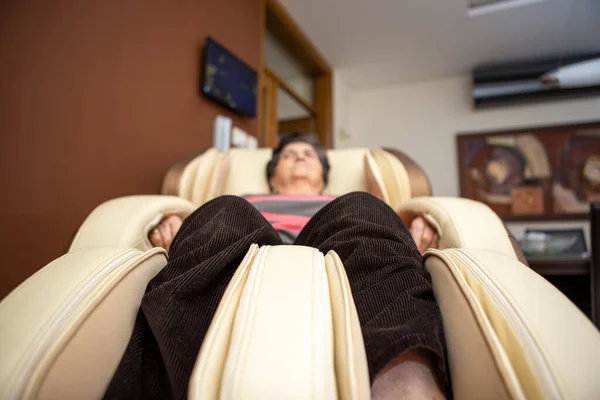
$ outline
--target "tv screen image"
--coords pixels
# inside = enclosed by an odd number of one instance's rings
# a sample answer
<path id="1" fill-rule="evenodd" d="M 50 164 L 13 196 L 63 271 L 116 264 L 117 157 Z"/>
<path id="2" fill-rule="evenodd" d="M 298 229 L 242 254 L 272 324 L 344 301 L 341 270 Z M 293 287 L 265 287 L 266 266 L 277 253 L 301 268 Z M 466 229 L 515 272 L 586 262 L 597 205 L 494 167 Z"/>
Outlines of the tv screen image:
<path id="1" fill-rule="evenodd" d="M 202 76 L 202 92 L 211 99 L 229 108 L 240 115 L 255 117 L 256 113 L 257 84 L 258 76 L 256 71 L 211 38 L 207 37 L 204 52 L 204 60 Z"/>

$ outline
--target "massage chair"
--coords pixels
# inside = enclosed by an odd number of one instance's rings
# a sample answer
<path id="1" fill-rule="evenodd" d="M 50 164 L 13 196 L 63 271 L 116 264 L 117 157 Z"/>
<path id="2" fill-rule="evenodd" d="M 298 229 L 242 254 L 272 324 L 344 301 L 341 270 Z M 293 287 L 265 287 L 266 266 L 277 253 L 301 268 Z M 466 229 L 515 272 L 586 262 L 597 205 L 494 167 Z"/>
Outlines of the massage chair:
<path id="1" fill-rule="evenodd" d="M 440 233 L 439 248 L 426 251 L 424 258 L 442 314 L 453 394 L 456 399 L 600 399 L 600 332 L 564 295 L 526 265 L 501 220 L 486 205 L 466 199 L 433 197 L 425 173 L 409 158 L 394 149 L 349 149 L 328 151 L 332 169 L 326 194 L 339 195 L 354 191 L 368 191 L 388 203 L 407 223 L 421 215 Z M 141 195 L 113 199 L 98 206 L 81 225 L 67 253 L 45 266 L 15 289 L 0 304 L 0 399 L 86 399 L 101 398 L 126 348 L 146 285 L 167 264 L 167 251 L 152 246 L 147 235 L 167 214 L 185 217 L 202 204 L 222 194 L 239 195 L 269 193 L 264 169 L 271 155 L 270 149 L 233 149 L 224 153 L 210 149 L 173 166 L 165 176 L 161 195 Z M 222 298 L 199 353 L 189 383 L 189 399 L 368 399 L 370 385 L 362 336 L 351 292 L 341 259 L 333 252 L 322 254 L 316 249 L 299 246 L 251 246 Z"/>

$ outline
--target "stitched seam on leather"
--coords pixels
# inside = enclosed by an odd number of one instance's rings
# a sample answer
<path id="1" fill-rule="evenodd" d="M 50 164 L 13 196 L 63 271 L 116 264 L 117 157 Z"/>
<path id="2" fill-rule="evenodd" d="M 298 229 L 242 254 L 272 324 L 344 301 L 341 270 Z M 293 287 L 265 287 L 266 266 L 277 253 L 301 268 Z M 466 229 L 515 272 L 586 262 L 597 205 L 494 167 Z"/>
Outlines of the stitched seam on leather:
<path id="1" fill-rule="evenodd" d="M 38 390 L 40 385 L 44 380 L 57 358 L 69 344 L 79 329 L 90 317 L 101 303 L 105 300 L 107 295 L 122 281 L 139 266 L 157 255 L 161 254 L 164 250 L 154 249 L 141 254 L 133 254 L 125 260 L 122 260 L 116 268 L 108 272 L 92 290 L 94 293 L 90 295 L 88 300 L 79 304 L 71 315 L 68 321 L 64 324 L 65 328 L 61 334 L 51 346 L 44 359 L 52 359 L 51 363 L 42 363 L 46 364 L 44 371 L 38 372 L 40 374 L 33 387 L 28 391 Z"/>
<path id="2" fill-rule="evenodd" d="M 386 163 L 387 167 L 393 178 L 392 179 L 391 185 L 393 185 L 393 187 L 395 194 L 394 196 L 398 206 L 400 205 L 402 199 L 402 195 L 400 193 L 399 183 L 398 183 L 400 179 L 396 170 L 392 166 L 390 161 L 386 155 L 384 155 L 383 158 L 384 162 Z"/>
<path id="3" fill-rule="evenodd" d="M 369 151 L 366 151 L 363 162 L 365 171 L 365 176 L 367 180 L 367 191 L 374 195 L 380 195 L 382 201 L 391 206 L 391 200 L 384 176 L 385 175 L 373 153 Z M 375 190 L 372 190 L 372 186 L 375 186 Z"/>
<path id="4" fill-rule="evenodd" d="M 351 398 L 357 398 L 358 394 L 357 382 L 356 380 L 355 357 L 352 336 L 352 321 L 351 306 L 349 303 L 351 297 L 349 297 L 348 288 L 345 281 L 343 273 L 343 264 L 336 252 L 335 256 L 336 272 L 338 276 L 338 282 L 340 285 L 342 294 L 344 310 L 344 317 L 345 349 L 348 356 L 348 371 L 349 377 L 348 381 L 350 384 Z"/>
<path id="5" fill-rule="evenodd" d="M 23 389 L 24 393 L 29 393 L 34 390 L 39 383 L 42 365 L 46 370 L 50 365 L 43 365 L 44 361 L 53 350 L 52 343 L 44 347 L 44 344 L 51 336 L 55 336 L 54 343 L 62 338 L 65 334 L 64 329 L 68 329 L 74 314 L 80 314 L 80 309 L 87 296 L 83 295 L 78 304 L 74 304 L 73 309 L 61 317 L 61 315 L 67 311 L 69 304 L 76 300 L 75 298 L 98 272 L 117 261 L 122 257 L 129 256 L 121 262 L 129 262 L 140 250 L 126 250 L 120 252 L 116 255 L 114 254 L 100 262 L 97 267 L 84 276 L 80 281 L 69 293 L 65 299 L 57 308 L 58 312 L 54 312 L 44 323 L 40 330 L 39 329 L 31 343 L 35 343 L 34 349 L 26 359 L 19 363 L 19 367 L 14 369 L 13 378 L 9 381 L 22 380 L 18 377 L 28 369 L 30 378 L 35 377 L 35 382 L 32 378 L 24 385 Z M 64 331 L 56 332 L 60 321 Z M 92 291 L 97 288 L 101 281 L 89 288 Z M 37 359 L 35 367 L 30 365 Z M 106 271 L 109 274 L 113 271 Z M 45 347 L 47 350 L 43 351 Z"/>
<path id="6" fill-rule="evenodd" d="M 405 189 L 409 192 L 404 201 L 408 201 L 413 195 L 411 184 L 410 175 L 405 165 L 398 158 L 393 155 L 386 152 L 389 159 L 388 160 L 392 165 L 397 164 L 404 172 L 401 174 L 396 168 L 392 167 L 392 171 L 396 178 L 396 186 L 398 190 L 399 196 L 399 200 L 401 201 L 403 196 L 402 195 L 402 189 L 398 183 L 403 179 L 406 179 L 407 188 Z M 400 176 L 402 174 L 402 179 Z M 393 159 L 393 161 L 389 160 Z"/>
<path id="7" fill-rule="evenodd" d="M 96 267 L 83 277 L 69 292 L 64 299 L 57 308 L 59 310 L 63 310 L 67 304 L 71 301 L 74 294 L 81 290 L 81 286 L 90 279 L 88 277 L 95 275 L 96 271 L 104 264 L 108 262 L 112 258 L 117 258 L 126 253 L 126 251 L 119 251 L 117 255 L 113 254 L 99 263 Z M 46 320 L 43 325 L 42 330 L 41 328 L 31 342 L 35 343 L 39 342 L 39 335 L 41 335 L 47 331 L 47 326 L 51 320 L 55 319 L 57 315 L 56 312 L 49 316 Z M 68 255 L 73 253 L 68 253 L 64 255 Z M 64 256 L 60 258 L 61 260 Z"/>
<path id="8" fill-rule="evenodd" d="M 316 252 L 313 252 L 312 262 L 309 266 L 311 287 L 310 289 L 311 301 L 310 319 L 309 323 L 311 324 L 310 330 L 311 334 L 309 340 L 310 358 L 311 372 L 310 376 L 316 376 L 317 367 L 316 366 L 317 360 L 315 348 L 316 337 L 317 323 L 315 323 L 317 314 L 315 312 L 316 307 L 319 303 L 321 299 L 316 296 L 319 292 L 315 281 L 317 278 L 317 274 L 315 274 Z M 316 379 L 311 379 L 311 398 L 314 399 L 317 392 L 316 383 L 317 383 Z"/>
<path id="9" fill-rule="evenodd" d="M 382 157 L 393 177 L 393 181 L 392 184 L 395 190 L 396 194 L 396 199 L 398 203 L 398 207 L 402 201 L 402 196 L 400 186 L 399 184 L 400 178 L 398 173 L 393 166 L 391 161 L 389 159 L 390 155 L 386 154 L 388 153 L 384 151 L 383 157 Z M 410 187 L 407 188 L 410 190 Z M 408 196 L 409 198 L 412 196 Z"/>
<path id="10" fill-rule="evenodd" d="M 248 312 L 244 314 L 245 316 L 242 326 L 243 327 L 242 332 L 249 332 L 243 335 L 240 346 L 240 350 L 238 358 L 236 360 L 236 364 L 233 369 L 234 373 L 233 376 L 237 377 L 240 370 L 244 370 L 246 367 L 248 349 L 254 333 L 254 323 L 256 311 L 256 304 L 258 300 L 259 290 L 262 282 L 262 278 L 264 271 L 264 265 L 271 247 L 265 247 L 262 258 L 256 259 L 253 266 L 259 268 L 255 281 L 252 285 L 251 290 L 252 295 L 248 305 Z M 232 388 L 232 393 L 236 393 L 237 391 L 243 383 L 240 379 L 236 379 L 235 385 Z"/>
<path id="11" fill-rule="evenodd" d="M 205 338 L 205 342 L 201 345 L 206 347 L 207 354 L 203 357 L 201 362 L 197 371 L 193 373 L 192 380 L 196 375 L 196 379 L 203 383 L 206 372 L 206 370 L 212 363 L 208 361 L 213 357 L 212 356 L 213 349 L 217 340 L 217 334 L 221 331 L 227 312 L 231 306 L 232 300 L 238 290 L 242 290 L 245 280 L 242 276 L 248 272 L 242 272 L 239 278 L 234 282 L 232 289 L 222 301 L 224 306 L 213 321 L 215 324 L 215 329 L 211 331 L 211 335 Z M 248 264 L 253 262 L 257 252 L 258 252 L 257 245 L 253 244 L 241 264 L 239 268 L 243 269 L 248 268 Z M 225 365 L 222 365 L 222 371 L 223 373 Z M 225 353 L 225 360 L 227 357 L 227 350 Z M 235 314 L 231 317 L 235 320 Z M 233 335 L 231 331 L 229 335 Z M 201 348 L 200 352 L 202 352 L 202 346 Z M 242 288 L 239 288 L 240 284 Z"/>
<path id="12" fill-rule="evenodd" d="M 507 381 L 510 380 L 506 376 L 505 368 L 500 367 L 505 363 L 502 356 L 503 350 L 499 340 L 488 318 L 483 309 L 456 263 L 450 256 L 443 251 L 435 249 L 430 249 L 425 253 L 425 258 L 436 257 L 446 266 L 468 305 L 468 310 L 473 317 L 478 331 L 481 335 L 485 345 L 489 351 L 494 362 L 493 364 L 502 380 L 502 382 L 509 394 L 515 394 L 511 389 L 512 385 Z M 514 372 L 510 364 L 508 368 Z M 516 390 L 521 390 L 520 387 Z"/>
<path id="13" fill-rule="evenodd" d="M 471 254 L 462 250 L 452 249 L 451 254 L 460 259 L 461 256 L 477 266 L 477 270 L 496 287 L 500 288 L 499 295 L 506 300 L 514 316 L 507 314 L 505 309 L 500 305 L 496 309 L 502 314 L 506 322 L 514 332 L 521 327 L 535 346 L 535 353 L 534 357 L 544 366 L 549 382 L 555 384 L 551 390 L 555 390 L 554 395 L 558 392 L 564 398 L 560 385 L 555 383 L 560 381 L 554 373 L 554 369 L 549 366 L 549 364 L 557 364 L 547 359 L 546 354 L 540 350 L 543 346 L 541 346 L 536 336 L 525 322 L 526 318 L 524 318 L 516 300 L 510 294 L 509 290 L 491 274 L 491 276 L 485 268 L 479 268 L 480 265 L 484 265 L 478 258 Z M 475 269 L 466 263 L 467 267 L 479 284 L 490 291 L 494 289 L 485 284 L 479 276 L 472 272 Z M 547 386 L 540 386 L 540 390 L 544 390 Z M 518 320 L 518 324 L 515 323 L 515 316 Z"/>
<path id="14" fill-rule="evenodd" d="M 26 366 L 26 360 L 20 359 L 16 364 L 12 371 L 7 377 L 5 382 L 10 384 L 9 385 L 13 387 L 14 383 L 11 384 L 10 383 L 15 381 L 19 371 L 24 368 L 24 363 Z M 45 328 L 49 323 L 49 321 L 54 317 L 56 313 L 54 313 L 43 322 L 42 328 L 34 335 L 30 343 L 35 343 L 39 342 L 39 336 L 48 329 Z M 47 265 L 49 267 L 54 264 L 67 257 L 71 253 L 67 253 Z M 24 290 L 27 285 L 21 285 L 15 290 L 11 294 L 20 292 Z M 63 308 L 64 303 L 71 297 L 68 295 L 65 300 L 64 300 L 59 304 L 59 308 Z M 41 274 L 42 269 L 33 275 L 30 279 L 34 278 L 36 275 Z M 8 303 L 0 302 L 0 307 Z M 26 384 L 21 390 L 21 391 L 25 390 Z M 74 288 L 69 292 L 71 293 L 76 289 Z"/>

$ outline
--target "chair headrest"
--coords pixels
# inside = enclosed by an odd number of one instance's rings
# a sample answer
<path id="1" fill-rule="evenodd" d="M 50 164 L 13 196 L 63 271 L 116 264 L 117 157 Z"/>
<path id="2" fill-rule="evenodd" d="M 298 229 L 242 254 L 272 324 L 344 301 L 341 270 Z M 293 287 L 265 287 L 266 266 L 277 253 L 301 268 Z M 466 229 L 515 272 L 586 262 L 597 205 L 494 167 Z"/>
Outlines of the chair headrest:
<path id="1" fill-rule="evenodd" d="M 272 156 L 272 148 L 244 149 L 235 148 L 223 153 L 218 153 L 214 149 L 210 149 L 186 164 L 178 163 L 168 172 L 163 183 L 163 194 L 171 194 L 183 197 L 198 205 L 223 194 L 240 195 L 270 193 L 266 173 L 266 167 Z M 328 195 L 338 196 L 355 191 L 364 191 L 369 192 L 384 200 L 394 208 L 413 197 L 431 195 L 429 183 L 421 168 L 409 158 L 395 150 L 371 150 L 363 148 L 329 150 L 327 153 L 330 163 L 329 181 L 324 191 Z"/>
<path id="2" fill-rule="evenodd" d="M 224 179 L 221 193 L 238 195 L 251 194 L 262 194 L 270 191 L 266 175 L 266 167 L 272 155 L 272 149 L 232 149 L 225 154 L 218 168 L 216 179 Z M 369 150 L 362 149 L 329 150 L 327 153 L 331 167 L 329 174 L 329 181 L 324 193 L 331 195 L 340 195 L 354 191 L 368 191 L 367 181 L 364 164 L 365 157 L 370 157 Z"/>

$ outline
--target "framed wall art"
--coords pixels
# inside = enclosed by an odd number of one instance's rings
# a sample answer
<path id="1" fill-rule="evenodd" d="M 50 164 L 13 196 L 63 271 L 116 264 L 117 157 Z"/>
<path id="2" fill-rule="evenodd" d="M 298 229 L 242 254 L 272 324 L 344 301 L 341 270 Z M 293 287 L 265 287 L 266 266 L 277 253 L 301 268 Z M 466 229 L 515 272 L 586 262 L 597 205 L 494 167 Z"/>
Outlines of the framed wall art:
<path id="1" fill-rule="evenodd" d="M 457 135 L 457 143 L 461 196 L 484 202 L 505 220 L 542 220 L 585 219 L 589 218 L 590 203 L 600 202 L 600 122 L 582 124 L 520 129 L 499 132 L 463 133 Z"/>

